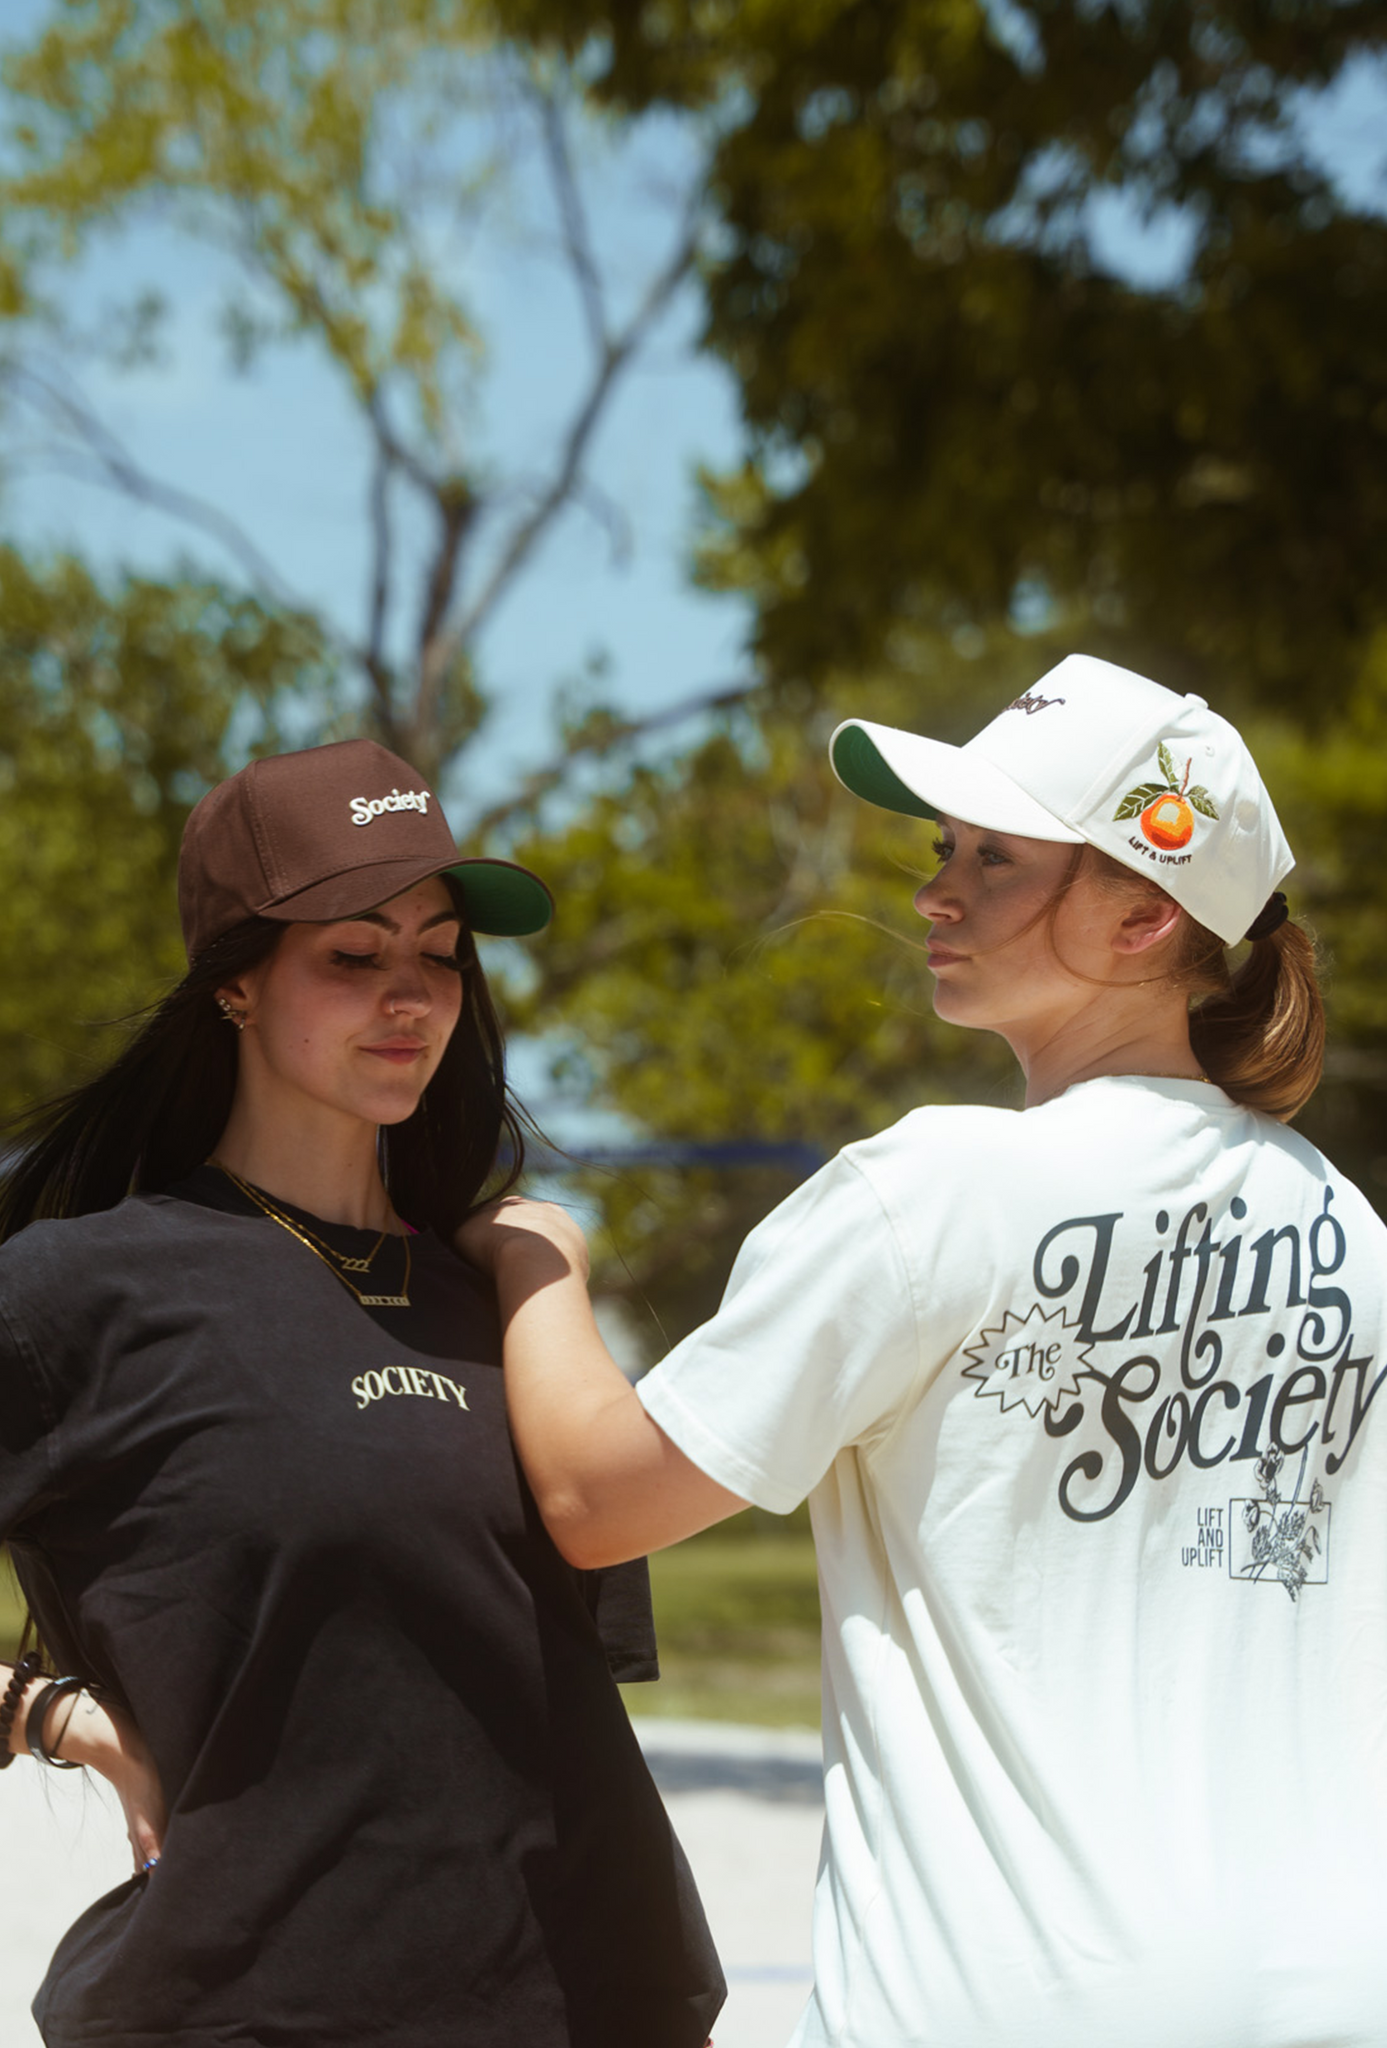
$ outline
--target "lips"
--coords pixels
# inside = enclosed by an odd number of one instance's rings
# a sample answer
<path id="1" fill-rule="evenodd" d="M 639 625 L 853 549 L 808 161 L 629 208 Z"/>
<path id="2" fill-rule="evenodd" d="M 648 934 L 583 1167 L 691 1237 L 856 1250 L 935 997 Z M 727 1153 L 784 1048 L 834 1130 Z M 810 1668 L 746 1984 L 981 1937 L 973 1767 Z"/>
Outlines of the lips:
<path id="1" fill-rule="evenodd" d="M 945 948 L 930 946 L 926 952 L 927 965 L 932 969 L 960 961 L 968 957 Z"/>
<path id="2" fill-rule="evenodd" d="M 363 1046 L 362 1050 L 392 1064 L 407 1065 L 423 1057 L 428 1049 L 423 1040 L 398 1038 Z"/>

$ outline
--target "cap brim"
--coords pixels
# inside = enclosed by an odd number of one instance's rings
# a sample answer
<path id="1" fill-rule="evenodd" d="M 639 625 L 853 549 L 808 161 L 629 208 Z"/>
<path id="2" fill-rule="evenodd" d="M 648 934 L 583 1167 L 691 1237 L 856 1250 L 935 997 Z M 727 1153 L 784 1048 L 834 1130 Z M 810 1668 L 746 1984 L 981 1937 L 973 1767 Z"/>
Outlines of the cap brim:
<path id="1" fill-rule="evenodd" d="M 484 935 L 516 937 L 532 935 L 544 929 L 552 919 L 555 905 L 549 889 L 537 875 L 517 863 L 481 857 L 462 861 L 446 870 L 460 888 L 472 930 Z"/>
<path id="2" fill-rule="evenodd" d="M 546 928 L 554 913 L 554 901 L 546 885 L 532 871 L 509 861 L 478 857 L 441 867 L 431 861 L 395 859 L 354 867 L 264 909 L 263 915 L 284 922 L 326 922 L 348 918 L 375 907 L 435 874 L 447 874 L 457 883 L 470 930 L 484 936 L 522 937 Z"/>
<path id="3" fill-rule="evenodd" d="M 837 779 L 854 794 L 879 807 L 927 820 L 947 816 L 983 829 L 1061 843 L 1082 844 L 1083 835 L 1063 823 L 985 757 L 920 735 L 860 720 L 847 720 L 836 729 L 829 742 L 830 762 Z"/>

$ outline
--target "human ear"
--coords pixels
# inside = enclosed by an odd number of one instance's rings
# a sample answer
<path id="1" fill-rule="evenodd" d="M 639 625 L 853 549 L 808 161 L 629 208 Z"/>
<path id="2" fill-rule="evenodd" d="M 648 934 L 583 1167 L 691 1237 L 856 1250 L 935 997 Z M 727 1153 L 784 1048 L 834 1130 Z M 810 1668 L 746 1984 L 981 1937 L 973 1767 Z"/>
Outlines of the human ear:
<path id="1" fill-rule="evenodd" d="M 243 1031 L 250 1016 L 259 977 L 252 972 L 228 981 L 214 991 L 214 999 L 223 1017 L 239 1031 Z"/>
<path id="2" fill-rule="evenodd" d="M 1154 891 L 1128 904 L 1112 938 L 1113 950 L 1128 955 L 1141 954 L 1162 943 L 1175 933 L 1183 913 L 1178 905 L 1163 892 Z"/>

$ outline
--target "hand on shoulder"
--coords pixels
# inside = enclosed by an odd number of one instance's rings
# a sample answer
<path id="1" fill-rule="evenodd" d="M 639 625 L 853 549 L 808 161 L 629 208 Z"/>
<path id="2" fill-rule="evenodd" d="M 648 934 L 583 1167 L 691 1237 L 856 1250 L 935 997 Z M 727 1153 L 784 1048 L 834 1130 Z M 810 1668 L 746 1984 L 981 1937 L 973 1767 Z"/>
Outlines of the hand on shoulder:
<path id="1" fill-rule="evenodd" d="M 559 1204 L 509 1196 L 473 1212 L 454 1234 L 454 1247 L 466 1261 L 496 1279 L 502 1269 L 523 1266 L 534 1270 L 537 1277 L 557 1277 L 559 1260 L 585 1282 L 589 1271 L 588 1247 L 583 1232 L 570 1213 Z"/>

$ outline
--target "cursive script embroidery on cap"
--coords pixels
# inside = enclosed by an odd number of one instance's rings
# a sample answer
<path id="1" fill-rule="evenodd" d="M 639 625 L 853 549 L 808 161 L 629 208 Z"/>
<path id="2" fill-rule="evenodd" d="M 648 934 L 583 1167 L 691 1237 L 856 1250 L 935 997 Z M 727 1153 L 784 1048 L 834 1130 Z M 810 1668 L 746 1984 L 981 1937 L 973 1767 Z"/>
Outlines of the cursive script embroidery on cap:
<path id="1" fill-rule="evenodd" d="M 1012 701 L 1006 708 L 1010 710 L 1019 710 L 1025 713 L 1028 717 L 1047 708 L 1065 704 L 1067 700 L 1063 698 L 1048 699 L 1033 692 L 1029 691 L 1023 695 Z"/>
<path id="2" fill-rule="evenodd" d="M 386 796 L 370 799 L 356 796 L 349 801 L 353 822 L 356 826 L 366 826 L 382 814 L 406 811 L 416 811 L 427 815 L 431 792 L 421 790 L 400 792 L 396 787 Z"/>

